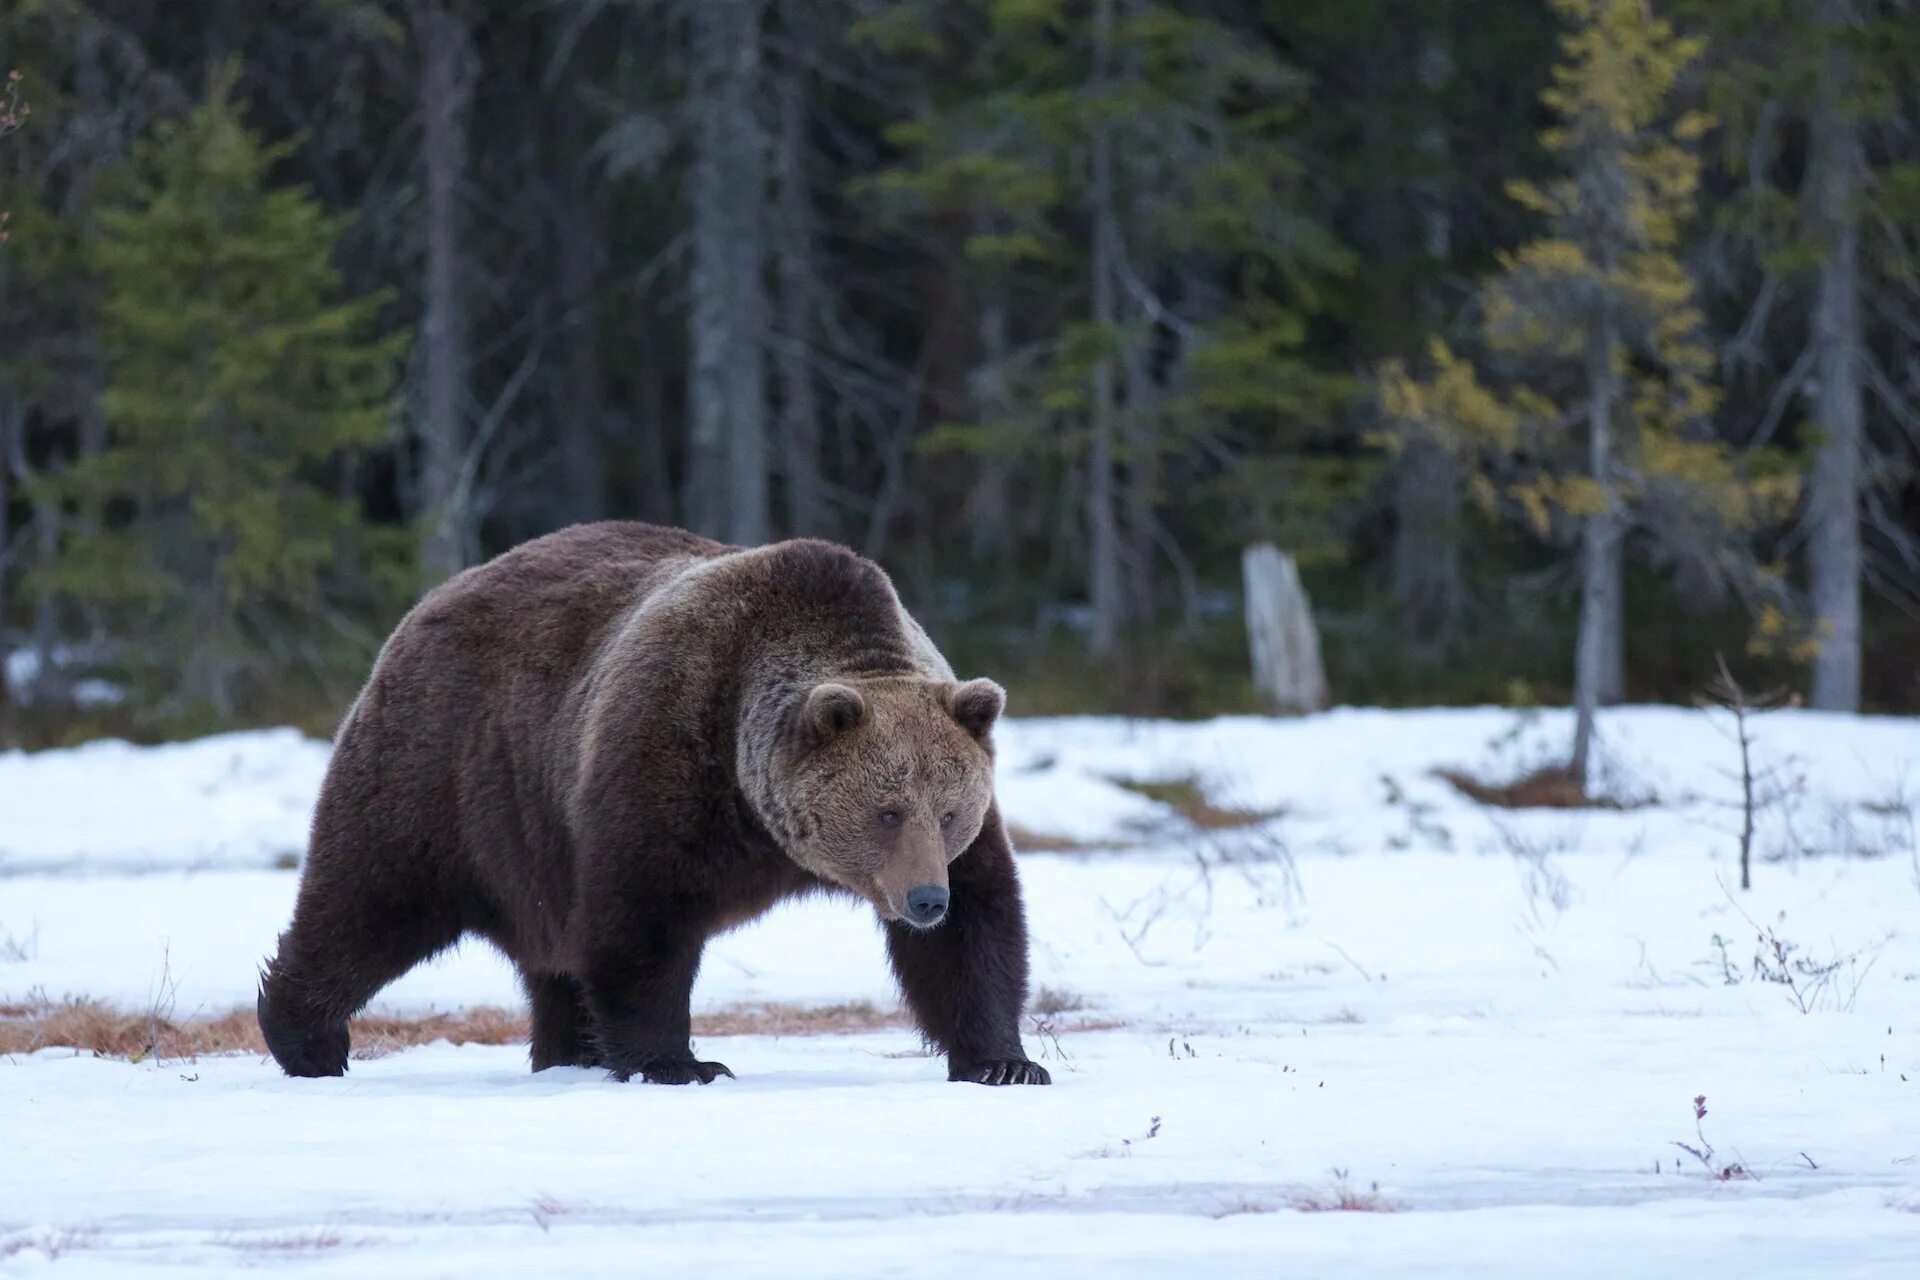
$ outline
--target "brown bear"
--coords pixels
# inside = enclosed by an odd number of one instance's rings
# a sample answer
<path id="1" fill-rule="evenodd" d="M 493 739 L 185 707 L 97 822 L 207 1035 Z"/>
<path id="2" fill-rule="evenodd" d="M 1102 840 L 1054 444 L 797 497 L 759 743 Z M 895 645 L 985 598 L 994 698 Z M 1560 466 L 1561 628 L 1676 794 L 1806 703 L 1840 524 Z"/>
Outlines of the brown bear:
<path id="1" fill-rule="evenodd" d="M 341 728 L 317 806 L 293 920 L 262 976 L 257 1015 L 270 1052 L 290 1076 L 342 1075 L 348 1063 L 348 1019 L 388 983 L 470 932 L 492 940 L 519 968 L 531 1005 L 531 1066 L 587 1065 L 656 1083 L 709 1082 L 728 1068 L 692 1056 L 689 997 L 706 940 L 790 898 L 817 890 L 856 895 L 875 907 L 908 1009 L 957 1082 L 1049 1084 L 1048 1073 L 1026 1057 L 1018 1030 L 1027 982 L 1027 934 L 1012 850 L 993 798 L 991 735 L 1005 695 L 989 680 L 958 681 L 877 566 L 838 545 L 807 539 L 742 550 L 672 529 L 611 521 L 573 527 L 528 543 L 433 589 L 396 628 Z"/>

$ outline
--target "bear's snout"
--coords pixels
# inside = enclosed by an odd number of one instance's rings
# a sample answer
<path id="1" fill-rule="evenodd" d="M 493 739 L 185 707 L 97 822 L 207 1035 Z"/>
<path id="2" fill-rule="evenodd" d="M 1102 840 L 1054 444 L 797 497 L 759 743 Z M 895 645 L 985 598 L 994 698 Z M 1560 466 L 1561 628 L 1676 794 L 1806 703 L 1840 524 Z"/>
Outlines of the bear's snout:
<path id="1" fill-rule="evenodd" d="M 923 928 L 932 927 L 945 918 L 949 904 L 949 891 L 942 886 L 927 884 L 912 888 L 906 896 L 906 919 L 912 925 Z"/>

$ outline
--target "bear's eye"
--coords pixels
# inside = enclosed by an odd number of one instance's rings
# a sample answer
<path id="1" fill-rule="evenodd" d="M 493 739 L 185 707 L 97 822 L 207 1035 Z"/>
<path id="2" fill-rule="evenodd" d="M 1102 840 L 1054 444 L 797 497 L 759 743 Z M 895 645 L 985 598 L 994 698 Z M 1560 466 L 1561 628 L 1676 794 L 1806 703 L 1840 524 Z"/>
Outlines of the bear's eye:
<path id="1" fill-rule="evenodd" d="M 903 820 L 902 816 L 898 811 L 889 809 L 881 812 L 879 819 L 882 826 L 889 828 L 898 828 L 902 826 Z"/>
<path id="2" fill-rule="evenodd" d="M 943 829 L 951 827 L 955 818 L 955 814 L 949 811 L 943 814 L 940 819 L 940 825 Z"/>

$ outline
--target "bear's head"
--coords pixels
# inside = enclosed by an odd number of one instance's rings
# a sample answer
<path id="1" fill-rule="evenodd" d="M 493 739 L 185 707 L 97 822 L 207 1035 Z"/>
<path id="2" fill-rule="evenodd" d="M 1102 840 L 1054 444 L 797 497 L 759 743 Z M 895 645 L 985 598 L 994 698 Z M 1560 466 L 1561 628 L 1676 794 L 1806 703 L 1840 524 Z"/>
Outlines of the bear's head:
<path id="1" fill-rule="evenodd" d="M 787 852 L 802 868 L 868 899 L 883 918 L 927 929 L 944 920 L 948 903 L 948 865 L 976 840 L 993 799 L 992 729 L 1005 704 L 1004 690 L 989 679 L 958 683 L 910 676 L 819 683 L 802 693 L 791 706 L 770 780 L 784 822 Z"/>

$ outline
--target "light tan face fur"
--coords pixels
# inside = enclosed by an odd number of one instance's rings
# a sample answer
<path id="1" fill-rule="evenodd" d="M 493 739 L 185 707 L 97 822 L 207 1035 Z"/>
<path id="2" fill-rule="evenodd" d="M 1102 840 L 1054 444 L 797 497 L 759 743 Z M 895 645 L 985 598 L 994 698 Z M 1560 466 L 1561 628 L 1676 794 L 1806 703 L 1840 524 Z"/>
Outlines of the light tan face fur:
<path id="1" fill-rule="evenodd" d="M 816 685 L 800 709 L 779 785 L 786 808 L 793 816 L 794 839 L 788 853 L 805 868 L 868 899 L 884 919 L 905 920 L 907 892 L 919 886 L 948 887 L 947 866 L 977 838 L 992 798 L 991 727 L 1004 704 L 1004 693 L 992 681 L 946 682 L 910 676 Z"/>

